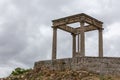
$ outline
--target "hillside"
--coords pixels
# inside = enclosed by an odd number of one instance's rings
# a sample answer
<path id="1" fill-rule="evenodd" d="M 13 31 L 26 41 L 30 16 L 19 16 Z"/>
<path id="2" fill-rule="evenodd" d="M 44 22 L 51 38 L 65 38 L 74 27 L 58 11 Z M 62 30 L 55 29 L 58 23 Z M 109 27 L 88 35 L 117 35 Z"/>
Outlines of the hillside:
<path id="1" fill-rule="evenodd" d="M 98 74 L 86 71 L 87 70 L 83 70 L 75 71 L 71 70 L 57 71 L 50 70 L 44 67 L 41 69 L 43 70 L 39 69 L 35 69 L 37 70 L 33 69 L 32 71 L 32 69 L 24 73 L 17 75 L 11 75 L 8 77 L 4 79 L 0 79 L 1 80 L 120 80 L 120 77 L 117 77 L 113 76 L 115 77 L 111 76 L 101 76 Z"/>

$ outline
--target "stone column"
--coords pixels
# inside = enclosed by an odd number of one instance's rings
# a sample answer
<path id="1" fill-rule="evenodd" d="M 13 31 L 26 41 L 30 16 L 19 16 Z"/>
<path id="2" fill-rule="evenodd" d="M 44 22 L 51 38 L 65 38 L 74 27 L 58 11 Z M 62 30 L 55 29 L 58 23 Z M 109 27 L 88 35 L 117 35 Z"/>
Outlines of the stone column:
<path id="1" fill-rule="evenodd" d="M 103 33 L 102 29 L 99 29 L 99 47 L 98 45 L 99 49 L 99 57 L 103 57 Z"/>
<path id="2" fill-rule="evenodd" d="M 78 53 L 80 53 L 80 34 L 78 34 Z"/>
<path id="3" fill-rule="evenodd" d="M 80 32 L 78 35 L 78 44 L 77 42 L 78 46 L 78 54 L 80 57 L 80 49 L 81 45 L 80 47 L 81 43 L 80 36 L 81 38 Z"/>
<path id="4" fill-rule="evenodd" d="M 73 46 L 72 53 L 72 57 L 75 57 L 76 55 L 76 35 L 72 33 L 73 41 L 73 43 L 72 48 Z"/>
<path id="5" fill-rule="evenodd" d="M 57 28 L 53 28 L 53 38 L 52 51 L 52 60 L 55 59 L 56 59 L 57 49 Z"/>
<path id="6" fill-rule="evenodd" d="M 82 21 L 80 25 L 81 25 L 81 30 L 82 28 L 81 33 L 81 46 L 80 49 L 81 47 L 80 51 L 81 49 L 80 56 L 83 57 L 85 56 L 85 39 L 84 26 L 84 22 Z"/>

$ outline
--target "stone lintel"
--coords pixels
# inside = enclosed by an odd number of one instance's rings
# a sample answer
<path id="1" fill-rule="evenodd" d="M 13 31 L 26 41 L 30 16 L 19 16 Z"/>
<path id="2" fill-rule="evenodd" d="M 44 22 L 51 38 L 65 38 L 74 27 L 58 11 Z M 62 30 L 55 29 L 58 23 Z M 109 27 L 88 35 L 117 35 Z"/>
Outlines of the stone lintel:
<path id="1" fill-rule="evenodd" d="M 87 14 L 82 13 L 80 14 L 75 15 L 62 18 L 54 20 L 52 20 L 54 26 L 60 26 L 61 25 L 74 23 L 79 22 L 82 20 L 83 20 L 87 23 L 95 26 L 99 28 L 102 28 L 102 24 L 104 23 L 92 17 L 87 15 Z"/>
<path id="2" fill-rule="evenodd" d="M 81 32 L 82 28 L 81 27 L 73 28 L 69 26 L 63 25 L 57 27 L 56 26 L 52 26 L 52 28 L 57 28 L 65 31 L 71 33 L 77 34 Z M 98 30 L 98 28 L 92 25 L 86 25 L 88 26 L 84 26 L 84 32 L 93 31 L 94 30 Z M 102 28 L 101 28 L 102 30 L 104 29 Z"/>
<path id="3" fill-rule="evenodd" d="M 88 26 L 84 26 L 84 32 L 93 31 L 94 30 L 98 30 L 98 28 L 92 25 L 86 25 Z M 79 27 L 78 28 L 74 28 L 76 29 L 76 33 L 81 33 L 81 32 L 83 28 Z"/>
<path id="4" fill-rule="evenodd" d="M 55 27 L 59 29 L 63 30 L 70 33 L 75 33 L 75 29 L 69 26 L 63 25 L 59 26 L 53 26 L 53 29 Z"/>

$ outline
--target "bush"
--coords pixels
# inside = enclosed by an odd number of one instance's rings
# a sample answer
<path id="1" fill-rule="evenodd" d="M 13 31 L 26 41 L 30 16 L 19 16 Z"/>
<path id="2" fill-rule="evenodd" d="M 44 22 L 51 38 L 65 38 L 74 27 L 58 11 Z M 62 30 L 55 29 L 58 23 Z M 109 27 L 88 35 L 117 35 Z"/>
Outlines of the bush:
<path id="1" fill-rule="evenodd" d="M 19 68 L 19 67 L 14 70 L 14 72 L 13 70 L 11 74 L 14 75 L 18 75 L 23 74 L 29 71 L 31 69 L 27 69 Z"/>

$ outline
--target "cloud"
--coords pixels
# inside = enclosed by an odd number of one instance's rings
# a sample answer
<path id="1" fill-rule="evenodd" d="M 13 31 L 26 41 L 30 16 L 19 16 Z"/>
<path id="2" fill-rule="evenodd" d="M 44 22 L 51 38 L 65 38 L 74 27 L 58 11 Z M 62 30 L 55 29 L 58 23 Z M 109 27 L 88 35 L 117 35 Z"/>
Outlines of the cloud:
<path id="1" fill-rule="evenodd" d="M 94 0 L 91 1 L 87 0 L 50 0 L 52 1 L 46 0 L 0 0 L 0 72 L 0 77 L 3 77 L 8 75 L 13 69 L 17 67 L 21 67 L 26 68 L 33 67 L 35 61 L 42 60 L 51 59 L 52 41 L 52 27 L 51 29 L 52 24 L 51 20 L 71 15 L 81 13 L 85 13 L 98 19 L 104 22 L 104 50 L 105 56 L 120 56 L 119 53 L 120 52 L 119 45 L 119 34 L 120 28 L 119 30 L 120 23 L 119 25 L 120 19 L 120 15 L 119 17 L 120 12 L 119 10 L 120 4 L 114 0 L 100 0 L 102 1 Z M 58 53 L 57 58 L 71 57 L 72 55 L 72 38 L 71 34 L 58 30 Z M 99 51 L 95 50 L 93 49 L 97 47 L 98 34 L 97 31 L 93 31 L 95 32 L 90 32 L 86 33 L 86 55 L 91 56 L 96 56 L 99 54 L 95 54 Z"/>
<path id="2" fill-rule="evenodd" d="M 2 65 L 0 68 L 0 70 L 2 73 L 1 72 L 0 77 L 6 76 L 6 74 L 10 74 L 13 69 L 9 67 L 5 67 L 5 69 Z"/>
<path id="3" fill-rule="evenodd" d="M 105 40 L 104 44 L 105 42 L 104 47 L 104 49 L 106 54 L 104 55 L 114 57 L 119 57 L 120 56 L 119 52 L 120 53 L 119 43 L 120 39 L 120 34 L 119 33 L 120 29 L 119 25 L 120 27 L 120 23 L 116 21 L 116 22 L 110 25 L 108 26 L 110 27 L 106 27 L 109 29 L 105 32 L 104 37 L 104 42 Z"/>

